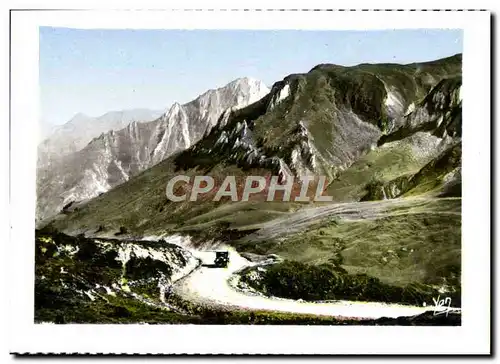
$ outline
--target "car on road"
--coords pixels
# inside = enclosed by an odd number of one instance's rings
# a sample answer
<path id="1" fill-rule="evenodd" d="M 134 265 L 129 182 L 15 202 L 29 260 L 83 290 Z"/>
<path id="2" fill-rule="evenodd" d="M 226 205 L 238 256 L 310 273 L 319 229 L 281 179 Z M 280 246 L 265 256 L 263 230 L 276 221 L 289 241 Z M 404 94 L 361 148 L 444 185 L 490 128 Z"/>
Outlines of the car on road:
<path id="1" fill-rule="evenodd" d="M 227 251 L 218 251 L 214 253 L 216 253 L 216 257 L 214 261 L 214 263 L 216 266 L 217 267 L 225 268 L 228 266 L 229 262 L 229 252 Z"/>
<path id="2" fill-rule="evenodd" d="M 202 266 L 214 268 L 227 268 L 227 267 L 229 263 L 229 252 L 227 251 L 204 251 L 202 257 Z"/>

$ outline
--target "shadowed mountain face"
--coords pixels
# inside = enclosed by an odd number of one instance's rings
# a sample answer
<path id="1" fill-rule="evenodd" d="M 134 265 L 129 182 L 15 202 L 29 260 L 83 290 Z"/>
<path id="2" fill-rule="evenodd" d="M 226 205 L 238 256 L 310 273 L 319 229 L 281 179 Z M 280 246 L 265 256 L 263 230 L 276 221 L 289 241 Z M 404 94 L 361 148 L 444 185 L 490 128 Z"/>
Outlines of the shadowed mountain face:
<path id="1" fill-rule="evenodd" d="M 148 134 L 146 139 L 151 140 L 151 135 L 160 135 L 152 145 L 173 145 L 176 153 L 105 194 L 79 207 L 78 211 L 58 217 L 55 226 L 70 233 L 95 230 L 99 225 L 112 231 L 120 226 L 127 226 L 131 232 L 143 233 L 163 231 L 168 228 L 185 229 L 189 226 L 205 229 L 223 216 L 226 224 L 229 218 L 232 227 L 250 226 L 300 208 L 297 203 L 264 203 L 260 205 L 240 203 L 229 206 L 226 200 L 172 203 L 165 196 L 165 185 L 176 174 L 205 174 L 220 179 L 228 175 L 281 175 L 283 179 L 308 174 L 322 174 L 329 177 L 326 192 L 339 202 L 382 199 L 414 194 L 447 195 L 460 195 L 461 104 L 461 54 L 432 62 L 405 65 L 389 64 L 363 64 L 351 67 L 323 64 L 304 74 L 293 74 L 274 84 L 269 94 L 247 107 L 224 111 L 211 129 L 203 126 L 197 129 L 201 139 L 196 142 L 182 132 L 182 127 L 175 128 L 176 137 L 162 143 L 164 133 Z M 141 169 L 134 158 L 122 161 L 123 174 L 128 176 Z M 181 127 L 187 108 L 174 106 L 170 113 L 175 116 L 174 121 Z M 151 165 L 157 162 L 155 148 L 140 148 Z M 96 158 L 105 158 L 106 154 L 96 152 Z M 121 181 L 120 172 L 114 175 Z M 160 152 L 163 158 L 169 154 Z"/>
<path id="2" fill-rule="evenodd" d="M 243 78 L 234 81 L 221 88 L 208 91 L 189 103 L 182 105 L 175 103 L 170 110 L 157 119 L 147 122 L 134 121 L 119 130 L 111 130 L 93 139 L 79 151 L 77 146 L 73 145 L 75 152 L 67 154 L 49 164 L 39 163 L 37 182 L 37 219 L 41 219 L 56 213 L 69 204 L 92 198 L 126 181 L 131 177 L 161 161 L 172 154 L 187 148 L 195 143 L 216 124 L 219 117 L 225 110 L 241 108 L 258 100 L 270 91 L 262 82 L 247 78 Z M 79 125 L 85 121 L 85 116 L 78 116 L 79 121 L 72 123 Z"/>

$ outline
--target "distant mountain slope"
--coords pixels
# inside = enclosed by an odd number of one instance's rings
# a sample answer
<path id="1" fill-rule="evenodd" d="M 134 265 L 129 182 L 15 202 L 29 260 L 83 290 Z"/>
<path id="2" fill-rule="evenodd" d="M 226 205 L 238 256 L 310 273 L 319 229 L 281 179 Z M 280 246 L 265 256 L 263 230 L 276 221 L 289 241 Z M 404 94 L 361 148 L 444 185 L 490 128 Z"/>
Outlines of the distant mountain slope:
<path id="1" fill-rule="evenodd" d="M 234 227 L 258 227 L 259 223 L 300 207 L 298 203 L 264 202 L 227 204 L 226 200 L 172 203 L 166 199 L 165 192 L 166 182 L 173 176 L 179 174 L 208 174 L 220 179 L 228 175 L 280 175 L 286 179 L 292 176 L 311 174 L 323 174 L 329 177 L 328 193 L 334 197 L 334 201 L 357 201 L 367 198 L 372 182 L 388 182 L 403 176 L 417 175 L 426 166 L 438 166 L 430 162 L 461 142 L 461 54 L 432 62 L 405 65 L 387 64 L 363 64 L 351 67 L 332 65 L 319 65 L 307 73 L 291 75 L 274 84 L 270 93 L 257 102 L 241 109 L 224 112 L 216 125 L 201 140 L 90 202 L 81 206 L 74 212 L 59 216 L 54 223 L 55 227 L 70 233 L 101 230 L 112 232 L 122 226 L 137 234 L 160 232 L 169 229 L 182 229 L 195 228 L 206 232 L 219 221 Z M 457 167 L 457 161 L 451 157 L 450 163 Z M 434 175 L 426 171 L 425 176 Z"/>
<path id="2" fill-rule="evenodd" d="M 81 113 L 76 115 L 64 125 L 54 128 L 47 138 L 42 141 L 38 148 L 38 166 L 44 166 L 48 165 L 69 154 L 80 150 L 86 146 L 93 138 L 104 132 L 121 129 L 131 122 L 136 121 L 144 122 L 153 120 L 159 117 L 163 112 L 145 109 L 130 109 L 132 110 L 112 111 L 98 117 L 91 117 Z"/>
<path id="3" fill-rule="evenodd" d="M 183 105 L 176 103 L 162 116 L 152 121 L 143 123 L 133 122 L 121 130 L 106 132 L 95 138 L 84 148 L 67 156 L 45 168 L 39 168 L 37 186 L 37 218 L 44 218 L 59 211 L 69 203 L 88 199 L 96 196 L 126 181 L 131 177 L 161 161 L 172 154 L 187 148 L 195 143 L 216 124 L 219 117 L 225 110 L 241 108 L 258 100 L 269 92 L 266 86 L 260 81 L 248 78 L 240 78 L 220 88 L 207 91 L 194 100 Z"/>
<path id="4" fill-rule="evenodd" d="M 40 143 L 46 139 L 53 133 L 56 126 L 53 125 L 45 120 L 40 120 L 38 124 L 38 131 L 37 144 Z"/>

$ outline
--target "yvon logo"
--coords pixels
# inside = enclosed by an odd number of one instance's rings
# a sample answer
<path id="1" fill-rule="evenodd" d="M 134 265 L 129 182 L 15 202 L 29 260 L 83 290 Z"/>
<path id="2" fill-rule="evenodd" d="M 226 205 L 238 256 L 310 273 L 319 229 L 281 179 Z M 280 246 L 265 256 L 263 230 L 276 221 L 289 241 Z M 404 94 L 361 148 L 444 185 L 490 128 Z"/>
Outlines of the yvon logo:
<path id="1" fill-rule="evenodd" d="M 234 176 L 227 176 L 221 183 L 217 183 L 213 177 L 209 176 L 195 176 L 191 184 L 191 177 L 184 175 L 178 175 L 169 180 L 166 187 L 166 195 L 168 199 L 174 202 L 189 201 L 196 201 L 199 199 L 211 199 L 214 201 L 219 201 L 223 198 L 228 198 L 232 201 L 247 201 L 251 198 L 267 201 L 289 201 L 306 202 L 310 201 L 323 202 L 332 201 L 332 197 L 323 194 L 327 184 L 325 176 L 302 176 L 297 179 L 290 177 L 284 183 L 279 176 L 248 176 L 242 180 Z"/>

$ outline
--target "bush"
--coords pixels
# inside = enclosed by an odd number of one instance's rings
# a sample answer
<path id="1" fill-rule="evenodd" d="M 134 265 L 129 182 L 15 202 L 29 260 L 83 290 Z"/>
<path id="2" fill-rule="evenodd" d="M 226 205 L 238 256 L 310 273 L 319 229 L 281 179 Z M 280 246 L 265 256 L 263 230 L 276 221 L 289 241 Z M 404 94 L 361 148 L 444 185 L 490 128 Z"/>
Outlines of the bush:
<path id="1" fill-rule="evenodd" d="M 129 260 L 126 264 L 126 278 L 130 280 L 147 280 L 153 278 L 160 278 L 163 273 L 166 277 L 170 277 L 173 269 L 167 264 L 159 260 L 155 260 L 150 257 L 142 258 L 138 258 L 132 253 Z"/>
<path id="2" fill-rule="evenodd" d="M 261 274 L 262 278 L 257 281 L 249 279 L 250 269 L 242 277 L 242 281 L 256 289 L 273 296 L 294 299 L 302 299 L 311 301 L 324 300 L 359 300 L 400 303 L 419 305 L 426 301 L 432 301 L 432 297 L 437 297 L 438 293 L 432 287 L 422 284 L 410 284 L 404 287 L 391 286 L 382 282 L 378 279 L 364 274 L 351 275 L 344 269 L 334 264 L 325 264 L 317 266 L 309 265 L 294 261 L 285 261 L 271 266 Z"/>

